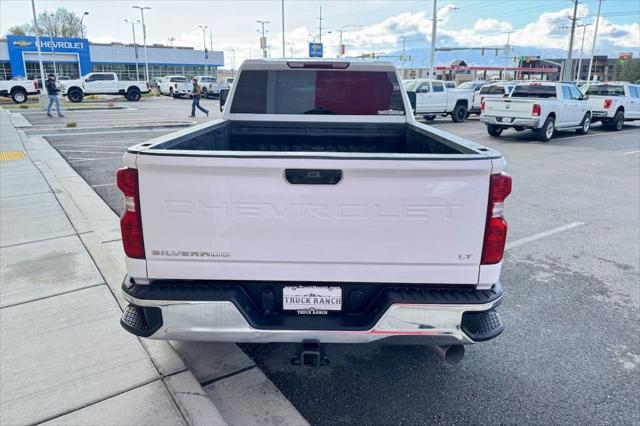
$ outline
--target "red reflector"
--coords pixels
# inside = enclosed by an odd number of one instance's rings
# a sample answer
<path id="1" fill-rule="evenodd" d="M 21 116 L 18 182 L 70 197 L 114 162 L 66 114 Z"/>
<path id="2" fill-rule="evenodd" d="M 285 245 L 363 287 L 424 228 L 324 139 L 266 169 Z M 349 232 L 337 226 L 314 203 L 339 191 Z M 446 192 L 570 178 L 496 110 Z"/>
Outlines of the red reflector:
<path id="1" fill-rule="evenodd" d="M 484 111 L 485 109 L 485 105 L 484 101 L 481 101 L 481 111 Z"/>
<path id="2" fill-rule="evenodd" d="M 541 114 L 541 106 L 538 104 L 534 104 L 532 108 L 532 115 L 535 116 L 540 116 Z"/>
<path id="3" fill-rule="evenodd" d="M 125 207 L 120 220 L 123 247 L 126 255 L 131 258 L 145 259 L 145 255 L 143 233 L 142 229 L 139 196 L 138 177 L 138 173 L 137 169 L 125 168 L 117 170 L 117 186 L 123 192 L 125 200 Z"/>
<path id="4" fill-rule="evenodd" d="M 481 264 L 495 264 L 500 262 L 503 256 L 506 240 L 507 228 L 507 224 L 503 217 L 503 203 L 506 197 L 511 193 L 512 185 L 512 179 L 508 174 L 504 173 L 491 175 L 489 193 L 488 209 Z"/>
<path id="5" fill-rule="evenodd" d="M 611 107 L 613 100 L 609 98 L 605 98 L 604 103 L 604 108 L 607 109 Z"/>
<path id="6" fill-rule="evenodd" d="M 39 84 L 37 80 L 34 80 L 34 86 L 35 90 L 38 90 L 39 86 Z"/>

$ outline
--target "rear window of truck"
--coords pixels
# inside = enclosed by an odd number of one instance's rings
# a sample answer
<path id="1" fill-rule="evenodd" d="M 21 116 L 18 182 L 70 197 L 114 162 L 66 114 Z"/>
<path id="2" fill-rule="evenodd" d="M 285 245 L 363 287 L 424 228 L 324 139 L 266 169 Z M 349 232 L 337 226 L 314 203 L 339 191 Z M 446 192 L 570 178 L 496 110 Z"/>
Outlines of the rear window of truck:
<path id="1" fill-rule="evenodd" d="M 170 82 L 185 82 L 186 84 L 187 80 L 186 77 L 172 77 L 170 80 Z"/>
<path id="2" fill-rule="evenodd" d="M 589 87 L 586 92 L 587 95 L 602 96 L 625 96 L 623 85 L 608 85 L 602 84 L 604 85 L 594 85 Z"/>
<path id="3" fill-rule="evenodd" d="M 516 98 L 525 98 L 529 97 L 536 98 L 556 98 L 556 87 L 547 85 L 516 85 L 511 93 L 511 97 Z"/>
<path id="4" fill-rule="evenodd" d="M 245 70 L 239 76 L 230 111 L 232 113 L 265 114 L 295 114 L 362 115 L 405 115 L 404 106 L 399 85 L 394 72 L 311 70 Z"/>

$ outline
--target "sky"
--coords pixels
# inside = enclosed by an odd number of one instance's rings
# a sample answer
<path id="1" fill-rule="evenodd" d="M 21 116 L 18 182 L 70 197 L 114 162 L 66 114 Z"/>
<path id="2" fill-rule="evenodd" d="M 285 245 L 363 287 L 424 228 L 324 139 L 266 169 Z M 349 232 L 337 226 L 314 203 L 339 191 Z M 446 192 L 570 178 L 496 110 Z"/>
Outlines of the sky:
<path id="1" fill-rule="evenodd" d="M 132 42 L 131 27 L 124 19 L 140 19 L 140 13 L 132 5 L 149 6 L 153 9 L 145 12 L 148 44 L 166 44 L 169 37 L 175 38 L 173 45 L 203 49 L 203 35 L 199 25 L 213 27 L 213 49 L 225 52 L 225 67 L 238 66 L 245 58 L 261 56 L 257 20 L 269 21 L 267 37 L 273 57 L 282 57 L 281 0 L 133 0 L 36 0 L 36 11 L 53 10 L 60 5 L 81 15 L 86 10 L 89 14 L 84 20 L 89 40 L 93 42 Z M 309 41 L 318 37 L 319 14 L 322 7 L 322 40 L 325 46 L 325 57 L 336 57 L 339 43 L 338 29 L 342 28 L 348 56 L 374 52 L 381 54 L 401 51 L 404 37 L 406 49 L 429 48 L 433 0 L 284 0 L 286 56 L 303 57 L 307 55 Z M 512 31 L 509 44 L 534 48 L 567 49 L 573 5 L 572 0 L 438 0 L 437 45 L 451 47 L 503 47 L 507 40 L 507 31 Z M 603 0 L 602 15 L 599 25 L 596 54 L 615 55 L 620 52 L 634 52 L 634 57 L 640 56 L 640 0 Z M 0 33 L 4 35 L 10 26 L 24 23 L 31 19 L 31 0 L 0 0 Z M 579 24 L 592 24 L 584 27 L 585 52 L 590 51 L 598 0 L 580 0 L 578 10 Z M 582 27 L 577 29 L 574 50 L 579 50 L 583 31 Z M 209 33 L 207 28 L 206 42 L 209 47 Z M 138 28 L 138 43 L 141 38 Z"/>

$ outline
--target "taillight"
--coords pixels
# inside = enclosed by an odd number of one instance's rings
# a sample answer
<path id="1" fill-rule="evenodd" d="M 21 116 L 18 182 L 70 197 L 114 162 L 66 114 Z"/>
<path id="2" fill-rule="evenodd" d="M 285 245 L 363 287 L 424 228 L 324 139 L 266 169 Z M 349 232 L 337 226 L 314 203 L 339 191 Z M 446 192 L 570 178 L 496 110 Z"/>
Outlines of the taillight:
<path id="1" fill-rule="evenodd" d="M 483 103 L 484 103 L 484 96 L 481 96 L 480 98 L 480 102 Z"/>
<path id="2" fill-rule="evenodd" d="M 124 250 L 126 255 L 131 258 L 145 259 L 145 255 L 141 219 L 138 182 L 138 174 L 137 169 L 125 168 L 117 169 L 117 185 L 124 195 L 124 209 L 120 221 L 122 238 Z"/>
<path id="3" fill-rule="evenodd" d="M 532 108 L 532 116 L 540 116 L 541 114 L 541 108 L 540 104 L 534 104 Z"/>
<path id="4" fill-rule="evenodd" d="M 512 181 L 511 176 L 505 173 L 491 175 L 487 219 L 484 238 L 482 257 L 481 264 L 495 264 L 500 262 L 503 257 L 507 231 L 507 224 L 503 217 L 504 209 L 504 200 L 510 194 Z"/>
<path id="5" fill-rule="evenodd" d="M 34 80 L 34 86 L 35 90 L 38 90 L 39 86 L 39 84 L 37 80 Z"/>
<path id="6" fill-rule="evenodd" d="M 485 104 L 483 100 L 481 103 L 481 112 L 484 112 L 485 108 Z"/>
<path id="7" fill-rule="evenodd" d="M 151 88 L 151 86 L 149 82 L 147 80 L 146 84 L 146 88 L 149 89 Z"/>
<path id="8" fill-rule="evenodd" d="M 605 98 L 604 101 L 604 107 L 605 109 L 609 109 L 611 106 L 613 102 L 613 100 L 609 98 Z"/>

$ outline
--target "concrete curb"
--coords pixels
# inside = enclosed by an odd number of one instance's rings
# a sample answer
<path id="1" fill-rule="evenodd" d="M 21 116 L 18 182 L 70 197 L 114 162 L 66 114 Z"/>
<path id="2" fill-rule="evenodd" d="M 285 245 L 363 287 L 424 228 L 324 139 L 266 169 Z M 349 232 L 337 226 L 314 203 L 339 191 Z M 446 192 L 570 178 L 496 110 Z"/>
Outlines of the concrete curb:
<path id="1" fill-rule="evenodd" d="M 203 377 L 202 372 L 192 370 L 203 365 L 189 366 L 169 342 L 146 339 L 139 339 L 165 386 L 186 422 L 191 425 L 223 425 L 227 424 L 244 425 L 253 418 L 259 423 L 259 419 L 252 417 L 253 410 L 272 410 L 282 425 L 304 425 L 308 423 L 270 381 L 236 345 L 230 344 L 222 352 L 220 347 L 214 348 L 215 355 L 220 354 L 226 361 L 239 356 L 246 358 L 241 365 L 251 364 L 249 368 L 240 368 L 228 374 L 218 371 L 207 380 L 197 380 Z M 42 136 L 27 136 L 23 130 L 17 130 L 33 163 L 42 173 L 74 227 L 78 230 L 79 236 L 121 309 L 128 305 L 121 294 L 120 285 L 125 274 L 124 257 L 122 251 L 118 217 L 86 182 Z M 201 350 L 197 362 L 191 360 L 193 364 L 221 364 L 196 345 L 195 350 Z M 229 365 L 230 370 L 241 366 Z"/>
<path id="2" fill-rule="evenodd" d="M 123 262 L 118 260 L 109 250 L 108 242 L 120 244 L 119 221 L 117 216 L 44 138 L 30 139 L 22 130 L 17 132 L 25 143 L 25 148 L 30 158 L 43 175 L 73 226 L 77 229 L 81 240 L 122 310 L 127 304 L 120 294 L 120 286 L 125 273 Z M 187 424 L 198 425 L 226 425 L 227 423 L 183 361 L 168 342 L 139 339 L 170 395 Z"/>
<path id="3" fill-rule="evenodd" d="M 14 127 L 18 129 L 26 128 L 30 131 L 56 131 L 62 134 L 67 133 L 71 133 L 80 131 L 113 130 L 134 130 L 148 128 L 164 128 L 187 127 L 198 123 L 197 122 L 185 120 L 180 122 L 172 123 L 153 123 L 132 125 L 131 123 L 124 125 L 92 127 L 82 127 L 82 126 L 71 128 L 60 126 L 34 126 L 30 124 L 22 126 L 18 125 Z"/>

